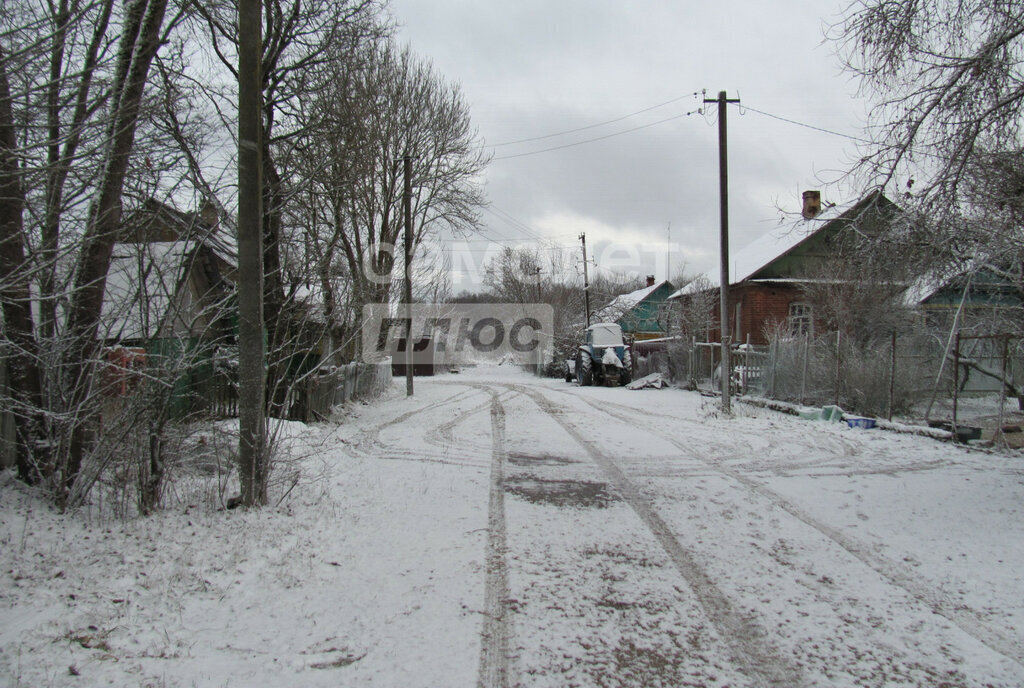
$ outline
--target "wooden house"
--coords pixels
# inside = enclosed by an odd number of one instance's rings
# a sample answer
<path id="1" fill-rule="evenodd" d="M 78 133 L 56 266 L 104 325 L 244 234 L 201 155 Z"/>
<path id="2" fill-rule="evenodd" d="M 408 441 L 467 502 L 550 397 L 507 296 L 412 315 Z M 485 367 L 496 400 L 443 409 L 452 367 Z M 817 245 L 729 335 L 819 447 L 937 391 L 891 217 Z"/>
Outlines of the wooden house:
<path id="1" fill-rule="evenodd" d="M 793 335 L 814 334 L 820 322 L 813 306 L 806 297 L 806 287 L 813 282 L 825 280 L 830 262 L 836 260 L 838 248 L 848 237 L 873 237 L 889 229 L 900 214 L 900 209 L 877 190 L 847 208 L 833 207 L 822 210 L 819 191 L 804 192 L 804 207 L 798 220 L 781 225 L 730 257 L 730 270 L 727 301 L 732 341 L 736 343 L 767 344 L 769 332 L 779 327 Z M 718 341 L 720 277 L 717 269 L 668 296 L 680 310 L 698 307 L 706 311 L 707 326 L 699 340 Z"/>
<path id="2" fill-rule="evenodd" d="M 216 225 L 202 219 L 200 213 L 185 213 L 152 201 L 127 219 L 118 242 L 114 245 L 106 281 L 98 336 L 105 346 L 107 366 L 104 371 L 105 391 L 110 396 L 125 396 L 131 393 L 140 371 L 171 367 L 177 370 L 174 385 L 183 405 L 194 380 L 211 376 L 213 350 L 234 344 L 237 327 L 233 280 L 236 272 L 236 260 L 230 243 L 221 236 Z"/>
<path id="3" fill-rule="evenodd" d="M 675 290 L 674 286 L 667 280 L 656 282 L 654 276 L 648 276 L 646 287 L 618 296 L 607 305 L 593 313 L 591 318 L 592 322 L 614 322 L 619 324 L 626 338 L 634 341 L 638 341 L 663 337 L 667 334 L 670 315 L 667 299 Z"/>

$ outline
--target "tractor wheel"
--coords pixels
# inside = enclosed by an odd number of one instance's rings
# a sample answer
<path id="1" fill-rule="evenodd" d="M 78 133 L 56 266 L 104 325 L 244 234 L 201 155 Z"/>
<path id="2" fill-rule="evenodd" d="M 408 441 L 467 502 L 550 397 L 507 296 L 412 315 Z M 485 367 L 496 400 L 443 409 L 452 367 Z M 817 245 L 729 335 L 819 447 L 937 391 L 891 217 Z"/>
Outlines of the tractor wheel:
<path id="1" fill-rule="evenodd" d="M 579 366 L 579 378 L 581 386 L 591 386 L 593 383 L 593 379 L 592 358 L 587 354 L 582 354 Z"/>

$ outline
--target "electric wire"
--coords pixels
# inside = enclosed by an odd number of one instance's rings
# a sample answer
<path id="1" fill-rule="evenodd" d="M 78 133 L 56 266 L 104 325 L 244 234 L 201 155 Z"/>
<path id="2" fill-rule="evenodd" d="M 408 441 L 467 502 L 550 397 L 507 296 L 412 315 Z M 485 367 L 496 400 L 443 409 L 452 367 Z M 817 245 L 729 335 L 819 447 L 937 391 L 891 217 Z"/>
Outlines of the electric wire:
<path id="1" fill-rule="evenodd" d="M 780 121 L 824 133 L 844 138 L 860 143 L 870 144 L 875 143 L 869 140 L 857 137 L 821 127 L 809 124 L 758 109 L 745 104 L 741 104 L 741 111 L 750 111 Z"/>
<path id="2" fill-rule="evenodd" d="M 541 140 L 579 132 L 619 122 L 634 116 L 648 112 L 682 100 L 700 95 L 701 92 L 694 92 L 637 111 L 623 116 L 597 123 L 576 128 L 552 133 L 544 135 L 489 145 L 488 148 L 496 148 Z"/>
<path id="3" fill-rule="evenodd" d="M 702 110 L 698 109 L 635 127 L 621 131 L 571 143 L 523 153 L 492 157 L 492 161 L 497 161 L 530 156 L 569 148 L 604 140 L 623 135 L 676 120 L 696 114 L 700 114 Z"/>

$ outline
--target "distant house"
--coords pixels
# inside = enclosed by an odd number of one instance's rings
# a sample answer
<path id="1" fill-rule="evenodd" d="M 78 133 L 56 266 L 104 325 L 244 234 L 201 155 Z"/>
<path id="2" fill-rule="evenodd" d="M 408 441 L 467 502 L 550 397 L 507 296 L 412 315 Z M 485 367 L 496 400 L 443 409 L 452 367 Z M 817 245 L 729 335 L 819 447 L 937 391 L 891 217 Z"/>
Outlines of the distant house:
<path id="1" fill-rule="evenodd" d="M 183 213 L 153 200 L 128 217 L 113 251 L 106 281 L 98 336 L 105 346 L 107 365 L 105 375 L 107 394 L 127 395 L 134 371 L 152 368 L 164 361 L 185 366 L 175 384 L 183 400 L 194 378 L 210 377 L 211 355 L 215 347 L 233 344 L 237 327 L 233 280 L 237 271 L 235 256 L 230 241 L 220 237 L 216 225 L 202 219 L 199 213 Z M 182 365 L 182 357 L 195 359 Z"/>
<path id="2" fill-rule="evenodd" d="M 986 321 L 993 324 L 1024 321 L 1024 301 L 1020 286 L 989 268 L 981 268 L 939 281 L 937 285 L 920 289 L 914 294 L 916 303 L 930 324 L 947 327 L 952 324 L 954 314 L 963 307 L 963 317 L 969 321 Z"/>
<path id="3" fill-rule="evenodd" d="M 625 336 L 636 341 L 657 338 L 666 336 L 669 314 L 666 300 L 675 290 L 674 286 L 667 280 L 656 282 L 654 276 L 647 276 L 647 284 L 644 288 L 618 296 L 607 305 L 593 313 L 592 322 L 614 322 L 619 324 Z"/>
<path id="4" fill-rule="evenodd" d="M 821 281 L 843 238 L 850 235 L 876 236 L 890 227 L 901 210 L 877 190 L 847 208 L 832 207 L 822 211 L 819 191 L 804 192 L 804 205 L 800 220 L 781 225 L 730 257 L 730 270 L 727 302 L 732 340 L 737 343 L 767 344 L 769 330 L 780 326 L 793 335 L 814 334 L 817 321 L 813 306 L 807 302 L 804 287 L 815 280 Z M 707 309 L 708 327 L 705 332 L 708 341 L 718 340 L 720 275 L 717 269 L 668 296 L 681 309 L 697 306 Z"/>
<path id="5" fill-rule="evenodd" d="M 109 345 L 144 346 L 159 339 L 222 338 L 232 336 L 230 322 L 233 315 L 227 309 L 237 270 L 237 255 L 230 236 L 221 228 L 209 206 L 196 213 L 185 213 L 151 199 L 126 219 L 117 242 L 114 246 L 107 276 L 100 326 L 100 338 Z"/>
<path id="6" fill-rule="evenodd" d="M 107 277 L 100 324 L 100 336 L 107 345 L 146 347 L 156 340 L 177 339 L 223 338 L 230 335 L 230 325 L 222 322 L 231 315 L 227 310 L 227 300 L 232 290 L 220 271 L 217 259 L 207 245 L 190 239 L 171 242 L 115 243 Z"/>

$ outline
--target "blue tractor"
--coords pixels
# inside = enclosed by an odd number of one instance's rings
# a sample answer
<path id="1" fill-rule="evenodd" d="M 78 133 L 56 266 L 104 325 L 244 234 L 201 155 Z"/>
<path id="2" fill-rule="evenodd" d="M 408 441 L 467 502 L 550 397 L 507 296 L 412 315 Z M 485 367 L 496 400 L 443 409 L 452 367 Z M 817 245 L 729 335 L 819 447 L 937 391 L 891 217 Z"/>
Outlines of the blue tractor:
<path id="1" fill-rule="evenodd" d="M 584 342 L 578 348 L 575 361 L 575 370 L 576 378 L 581 386 L 600 385 L 610 386 L 628 384 L 631 379 L 631 354 L 628 346 L 624 343 L 620 326 L 615 323 L 597 323 L 585 329 Z"/>

